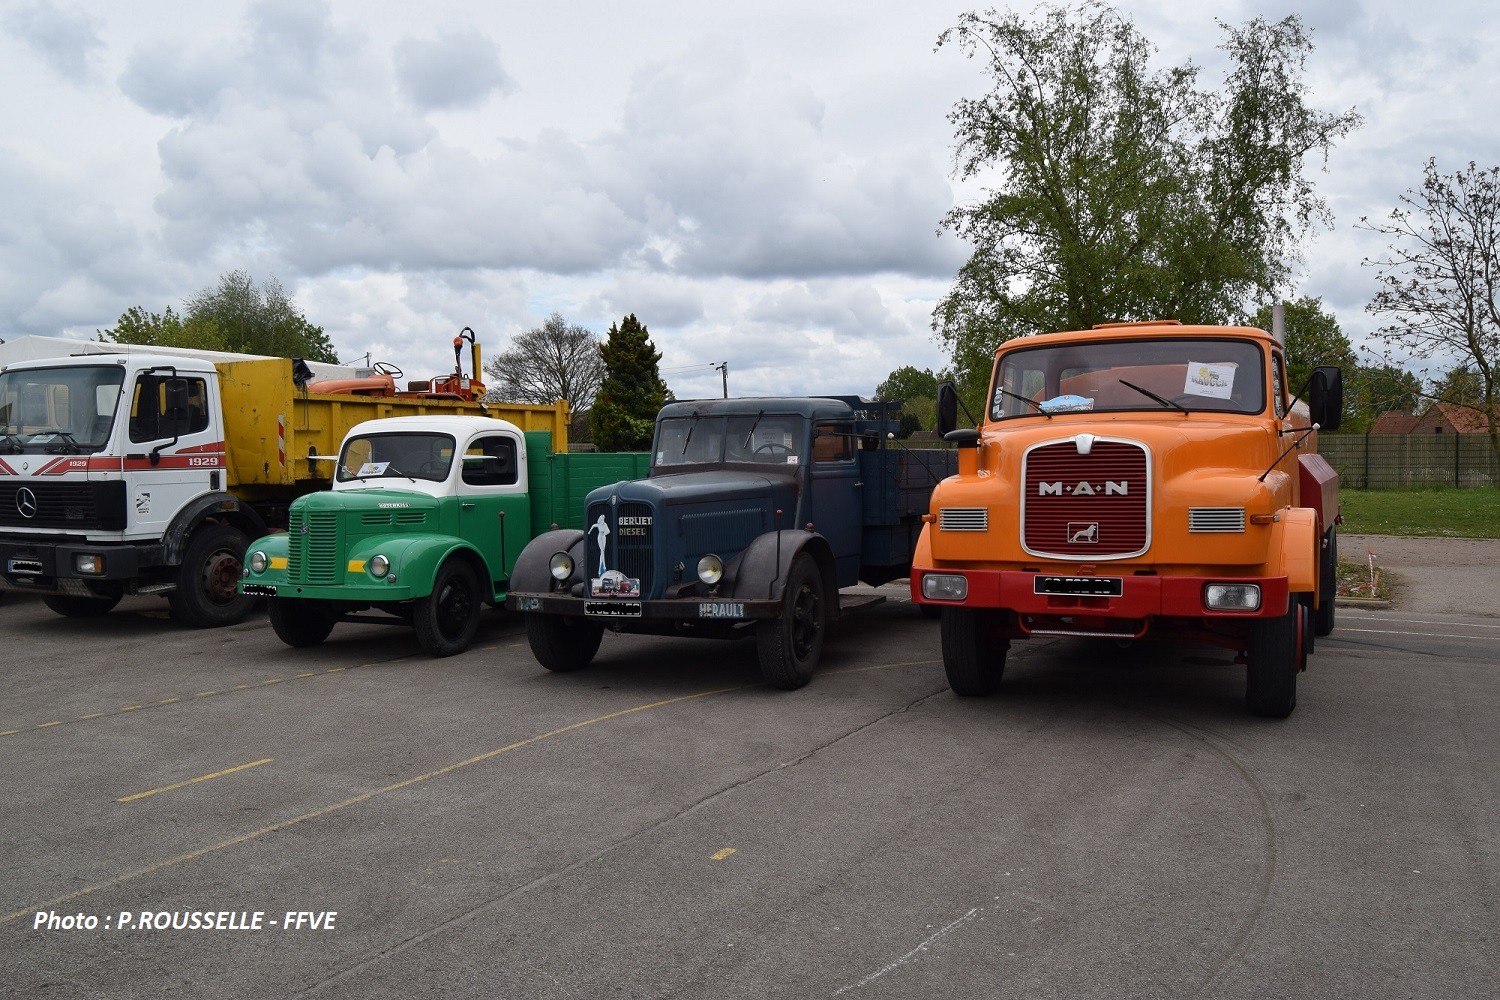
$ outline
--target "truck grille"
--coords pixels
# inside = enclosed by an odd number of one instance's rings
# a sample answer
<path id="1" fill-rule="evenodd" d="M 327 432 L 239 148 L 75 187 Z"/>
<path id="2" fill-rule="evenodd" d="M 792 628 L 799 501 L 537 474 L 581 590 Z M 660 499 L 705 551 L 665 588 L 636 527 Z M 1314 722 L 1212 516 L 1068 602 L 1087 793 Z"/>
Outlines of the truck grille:
<path id="1" fill-rule="evenodd" d="M 988 532 L 988 508 L 941 508 L 939 516 L 939 525 L 941 530 L 947 532 Z"/>
<path id="2" fill-rule="evenodd" d="M 680 523 L 686 552 L 690 554 L 716 553 L 726 560 L 741 551 L 767 529 L 765 510 L 757 507 L 743 510 L 714 511 L 683 514 Z"/>
<path id="3" fill-rule="evenodd" d="M 22 482 L 0 483 L 0 526 L 11 528 L 59 528 L 76 530 L 123 530 L 125 526 L 125 484 L 121 481 L 98 483 L 79 482 L 49 483 L 27 480 Z"/>
<path id="4" fill-rule="evenodd" d="M 426 520 L 426 512 L 418 510 L 380 510 L 361 513 L 360 520 L 361 525 L 367 527 L 402 526 L 423 525 Z"/>
<path id="5" fill-rule="evenodd" d="M 1134 442 L 1092 439 L 1086 454 L 1079 454 L 1080 445 L 1071 439 L 1033 447 L 1023 459 L 1022 542 L 1027 553 L 1079 561 L 1130 557 L 1147 551 L 1151 539 L 1149 462 L 1144 446 Z"/>
<path id="6" fill-rule="evenodd" d="M 622 572 L 626 577 L 639 580 L 642 596 L 651 596 L 653 579 L 653 543 L 655 531 L 655 523 L 625 525 L 634 534 L 626 535 L 621 531 L 620 518 L 639 518 L 652 519 L 654 512 L 650 504 L 638 502 L 621 502 L 613 508 L 610 503 L 596 503 L 588 506 L 586 532 L 602 515 L 609 530 L 606 552 L 606 568 Z M 587 563 L 584 568 L 590 578 L 598 576 L 599 558 L 599 531 L 588 531 L 586 545 Z"/>
<path id="7" fill-rule="evenodd" d="M 318 511 L 306 512 L 293 510 L 289 518 L 288 541 L 288 574 L 290 582 L 312 585 L 335 585 L 341 582 L 341 568 L 343 549 L 339 535 L 339 513 L 331 511 Z"/>

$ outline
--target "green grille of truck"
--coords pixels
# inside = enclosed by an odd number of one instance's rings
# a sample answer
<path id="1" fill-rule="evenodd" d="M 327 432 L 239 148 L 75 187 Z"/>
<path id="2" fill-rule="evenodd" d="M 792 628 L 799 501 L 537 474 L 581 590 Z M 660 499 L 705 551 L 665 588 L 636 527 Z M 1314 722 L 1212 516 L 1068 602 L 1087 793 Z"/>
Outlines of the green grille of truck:
<path id="1" fill-rule="evenodd" d="M 372 527 L 392 526 L 399 525 L 404 526 L 421 525 L 426 523 L 426 512 L 418 510 L 382 510 L 365 512 L 360 515 L 361 526 Z"/>
<path id="2" fill-rule="evenodd" d="M 288 575 L 291 582 L 313 585 L 334 585 L 341 582 L 341 575 L 343 547 L 339 538 L 339 516 L 337 512 L 316 511 L 309 513 L 293 511 L 289 525 Z"/>

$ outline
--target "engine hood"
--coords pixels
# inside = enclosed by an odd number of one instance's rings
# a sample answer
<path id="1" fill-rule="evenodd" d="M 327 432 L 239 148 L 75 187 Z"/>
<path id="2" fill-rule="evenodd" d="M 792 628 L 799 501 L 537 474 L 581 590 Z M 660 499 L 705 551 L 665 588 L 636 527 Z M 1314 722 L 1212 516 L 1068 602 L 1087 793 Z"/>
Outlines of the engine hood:
<path id="1" fill-rule="evenodd" d="M 595 503 L 616 496 L 622 501 L 635 501 L 649 503 L 655 506 L 716 501 L 734 501 L 776 497 L 795 497 L 797 480 L 787 477 L 775 477 L 755 472 L 717 470 L 655 476 L 648 479 L 624 482 L 594 490 L 587 497 L 587 503 Z"/>

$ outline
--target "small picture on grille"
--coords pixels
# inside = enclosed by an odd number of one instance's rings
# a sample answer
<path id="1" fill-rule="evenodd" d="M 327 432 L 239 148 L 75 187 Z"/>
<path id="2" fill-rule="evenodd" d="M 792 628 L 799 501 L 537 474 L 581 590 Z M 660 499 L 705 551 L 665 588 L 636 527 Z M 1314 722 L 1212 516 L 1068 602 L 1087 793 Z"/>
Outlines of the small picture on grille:
<path id="1" fill-rule="evenodd" d="M 595 597 L 613 596 L 618 597 L 638 597 L 641 591 L 639 579 L 627 577 L 618 570 L 608 570 L 602 576 L 591 579 L 590 596 Z"/>

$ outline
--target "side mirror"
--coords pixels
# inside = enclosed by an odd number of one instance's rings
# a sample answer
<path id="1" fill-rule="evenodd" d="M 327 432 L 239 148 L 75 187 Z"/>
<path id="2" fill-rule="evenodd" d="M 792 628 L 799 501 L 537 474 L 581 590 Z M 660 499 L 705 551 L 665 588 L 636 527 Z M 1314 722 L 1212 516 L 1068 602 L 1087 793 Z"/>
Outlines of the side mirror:
<path id="1" fill-rule="evenodd" d="M 944 381 L 938 387 L 938 395 L 936 407 L 937 432 L 940 437 L 945 437 L 957 427 L 958 396 L 953 381 Z"/>
<path id="2" fill-rule="evenodd" d="M 1341 369 L 1334 366 L 1319 366 L 1313 370 L 1309 395 L 1309 409 L 1311 418 L 1323 431 L 1336 431 L 1341 424 L 1343 407 L 1343 391 Z"/>

